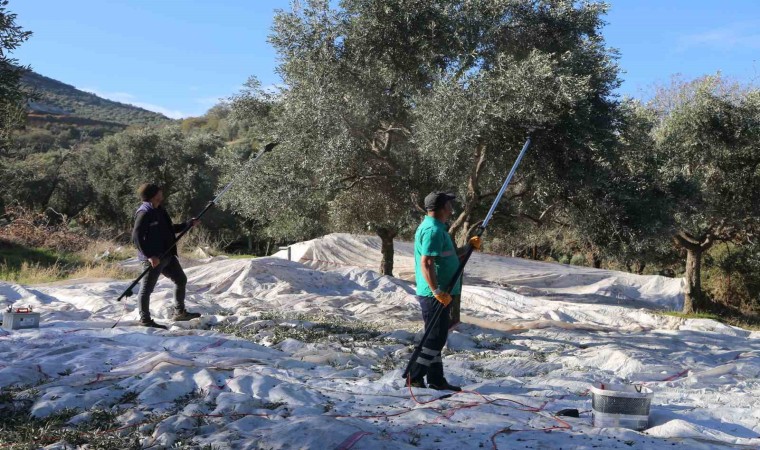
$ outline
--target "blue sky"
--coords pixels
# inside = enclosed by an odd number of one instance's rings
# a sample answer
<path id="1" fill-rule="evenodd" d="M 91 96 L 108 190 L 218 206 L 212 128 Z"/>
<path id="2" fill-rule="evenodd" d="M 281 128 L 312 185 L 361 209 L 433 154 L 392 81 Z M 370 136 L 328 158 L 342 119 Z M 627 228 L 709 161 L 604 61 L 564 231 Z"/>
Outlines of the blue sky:
<path id="1" fill-rule="evenodd" d="M 35 34 L 14 55 L 37 72 L 102 96 L 160 112 L 172 117 L 201 115 L 219 100 L 235 93 L 249 76 L 256 75 L 265 86 L 278 83 L 276 56 L 267 41 L 275 9 L 290 9 L 290 0 L 224 0 L 210 1 L 176 0 L 10 0 L 9 9 L 18 14 L 17 22 Z M 654 84 L 666 82 L 676 73 L 691 78 L 719 71 L 740 81 L 757 83 L 760 78 L 760 0 L 612 0 L 604 32 L 608 45 L 621 51 L 622 94 L 645 99 Z"/>

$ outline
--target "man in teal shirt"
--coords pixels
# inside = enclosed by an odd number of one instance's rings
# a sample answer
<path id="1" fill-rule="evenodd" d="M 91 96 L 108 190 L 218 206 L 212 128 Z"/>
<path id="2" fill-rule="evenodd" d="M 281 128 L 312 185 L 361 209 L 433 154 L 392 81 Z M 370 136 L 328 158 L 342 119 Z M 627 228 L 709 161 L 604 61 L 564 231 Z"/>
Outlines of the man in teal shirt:
<path id="1" fill-rule="evenodd" d="M 453 298 L 461 295 L 461 278 L 457 280 L 450 292 L 446 292 L 460 263 L 454 243 L 445 224 L 453 214 L 453 201 L 456 197 L 452 194 L 441 192 L 433 192 L 424 199 L 427 215 L 417 229 L 415 236 L 415 253 L 416 297 L 421 307 L 426 330 L 433 325 L 432 330 L 422 345 L 422 349 L 417 359 L 413 362 L 410 372 L 410 386 L 443 390 L 461 391 L 460 387 L 449 384 L 444 376 L 441 351 L 446 343 L 450 321 L 450 311 Z M 438 303 L 442 304 L 445 309 L 435 325 L 430 323 Z M 480 249 L 480 238 L 476 236 L 470 239 L 470 244 L 476 249 Z"/>

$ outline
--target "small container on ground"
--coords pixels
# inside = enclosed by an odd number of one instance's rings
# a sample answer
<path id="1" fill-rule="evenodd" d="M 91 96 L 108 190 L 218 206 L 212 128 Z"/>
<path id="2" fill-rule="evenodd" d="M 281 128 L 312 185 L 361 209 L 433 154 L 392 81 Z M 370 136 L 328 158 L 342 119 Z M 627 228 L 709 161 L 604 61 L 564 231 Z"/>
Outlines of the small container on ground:
<path id="1" fill-rule="evenodd" d="M 641 431 L 648 427 L 650 408 L 653 392 L 648 388 L 641 385 L 625 385 L 599 384 L 591 387 L 593 424 L 597 427 L 621 427 Z"/>
<path id="2" fill-rule="evenodd" d="M 39 328 L 40 318 L 40 314 L 32 311 L 31 307 L 27 308 L 18 308 L 14 309 L 10 308 L 3 313 L 2 328 L 7 330 L 11 330 L 33 328 Z"/>

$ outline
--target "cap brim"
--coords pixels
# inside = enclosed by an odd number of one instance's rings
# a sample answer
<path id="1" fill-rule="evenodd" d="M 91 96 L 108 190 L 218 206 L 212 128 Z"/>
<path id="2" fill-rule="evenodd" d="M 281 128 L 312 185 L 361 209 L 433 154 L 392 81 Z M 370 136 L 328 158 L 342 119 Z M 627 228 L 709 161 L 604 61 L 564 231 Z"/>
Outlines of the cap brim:
<path id="1" fill-rule="evenodd" d="M 452 193 L 442 192 L 435 192 L 427 196 L 425 200 L 425 211 L 434 211 L 441 208 L 445 206 L 445 204 L 451 201 L 456 200 L 456 194 Z M 435 205 L 430 205 L 429 202 L 431 202 L 434 201 Z M 431 199 L 435 197 L 435 201 Z"/>

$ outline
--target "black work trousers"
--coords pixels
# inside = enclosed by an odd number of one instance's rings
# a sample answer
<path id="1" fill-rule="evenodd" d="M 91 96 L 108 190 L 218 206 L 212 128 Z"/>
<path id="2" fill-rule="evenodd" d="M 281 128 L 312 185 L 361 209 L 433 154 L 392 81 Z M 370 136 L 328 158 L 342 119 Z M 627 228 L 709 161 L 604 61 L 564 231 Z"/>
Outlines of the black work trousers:
<path id="1" fill-rule="evenodd" d="M 453 302 L 449 304 L 440 315 L 436 324 L 431 324 L 435 311 L 441 304 L 433 297 L 416 296 L 421 308 L 426 332 L 430 326 L 434 326 L 427 338 L 422 344 L 422 349 L 417 358 L 413 363 L 410 372 L 411 380 L 420 380 L 426 376 L 428 383 L 439 384 L 445 381 L 441 353 L 447 339 L 450 321 L 450 316 L 452 305 L 455 304 L 459 296 L 454 296 Z"/>
<path id="2" fill-rule="evenodd" d="M 187 278 L 176 256 L 170 256 L 163 259 L 156 268 L 152 268 L 142 280 L 138 298 L 139 302 L 139 311 L 141 320 L 150 320 L 151 317 L 149 308 L 150 298 L 160 275 L 162 274 L 168 278 L 175 284 L 174 295 L 175 307 L 178 312 L 185 310 L 185 301 Z M 143 269 L 151 267 L 150 261 L 143 261 Z"/>

